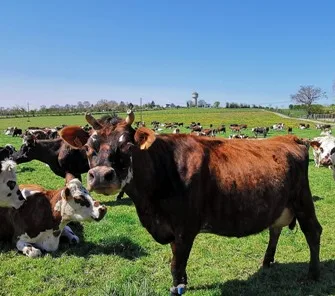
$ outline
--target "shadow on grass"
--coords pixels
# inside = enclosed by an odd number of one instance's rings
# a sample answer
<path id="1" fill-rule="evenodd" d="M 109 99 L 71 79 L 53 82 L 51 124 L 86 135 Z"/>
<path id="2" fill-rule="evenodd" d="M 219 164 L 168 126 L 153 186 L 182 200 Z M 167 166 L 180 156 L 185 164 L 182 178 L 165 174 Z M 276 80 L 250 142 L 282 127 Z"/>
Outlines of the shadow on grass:
<path id="1" fill-rule="evenodd" d="M 219 283 L 194 287 L 190 286 L 187 289 L 197 291 L 205 290 L 204 291 L 212 290 L 217 295 L 217 290 L 221 291 L 221 296 L 233 296 L 237 295 L 242 296 L 262 295 L 273 296 L 289 296 L 293 295 L 297 296 L 310 295 L 316 296 L 335 295 L 335 279 L 334 275 L 335 271 L 335 260 L 330 260 L 321 262 L 321 273 L 320 280 L 316 282 L 312 281 L 306 281 L 308 268 L 308 263 L 289 263 L 285 264 L 275 263 L 271 268 L 265 269 L 262 268 L 246 280 L 230 280 L 224 283 Z"/>
<path id="2" fill-rule="evenodd" d="M 147 254 L 143 248 L 139 245 L 135 243 L 130 239 L 126 236 L 122 236 L 108 237 L 105 239 L 99 241 L 98 243 L 86 242 L 83 236 L 83 225 L 78 222 L 72 222 L 68 224 L 76 235 L 79 237 L 80 241 L 78 245 L 73 245 L 69 244 L 66 240 L 62 240 L 62 244 L 59 245 L 59 251 L 54 256 L 61 256 L 64 252 L 69 255 L 81 256 L 82 257 L 87 257 L 91 255 L 97 255 L 101 254 L 110 255 L 116 255 L 126 259 L 132 260 L 143 256 L 147 256 Z"/>
<path id="3" fill-rule="evenodd" d="M 324 198 L 317 196 L 313 195 L 315 196 L 312 196 L 314 202 L 319 201 L 324 199 Z"/>
<path id="4" fill-rule="evenodd" d="M 127 197 L 123 197 L 121 200 L 105 201 L 102 203 L 107 206 L 112 206 L 112 207 L 124 205 L 129 206 L 133 205 L 133 200 L 132 202 L 131 198 Z"/>
<path id="5" fill-rule="evenodd" d="M 32 172 L 36 170 L 36 169 L 31 167 L 27 167 L 23 166 L 24 167 L 20 167 L 17 171 L 17 173 L 19 173 Z"/>
<path id="6" fill-rule="evenodd" d="M 88 257 L 92 255 L 102 255 L 100 254 L 109 255 L 115 255 L 129 260 L 133 260 L 143 256 L 147 256 L 147 252 L 139 245 L 135 243 L 130 239 L 125 236 L 117 236 L 115 237 L 110 237 L 107 239 L 99 241 L 99 243 L 86 242 L 81 240 L 79 244 L 74 246 L 65 246 L 64 244 L 60 247 L 58 252 L 54 254 L 55 258 L 61 256 L 64 252 L 68 255 L 73 255 L 81 257 Z"/>

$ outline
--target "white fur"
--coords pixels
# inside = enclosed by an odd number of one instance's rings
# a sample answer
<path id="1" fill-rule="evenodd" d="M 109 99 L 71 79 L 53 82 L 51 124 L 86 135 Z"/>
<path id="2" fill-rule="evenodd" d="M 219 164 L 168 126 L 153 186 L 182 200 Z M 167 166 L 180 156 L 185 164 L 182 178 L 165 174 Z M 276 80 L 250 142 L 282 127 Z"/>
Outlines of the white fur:
<path id="1" fill-rule="evenodd" d="M 57 250 L 58 248 L 59 243 L 60 235 L 56 236 L 54 236 L 54 230 L 52 229 L 47 229 L 47 230 L 40 233 L 35 237 L 32 238 L 26 233 L 18 237 L 18 240 L 16 245 L 19 251 L 24 251 L 23 248 L 30 244 L 34 244 L 35 247 L 42 250 L 49 252 L 53 252 Z"/>
<path id="2" fill-rule="evenodd" d="M 133 178 L 132 162 L 132 157 L 130 157 L 130 166 L 129 166 L 127 175 L 125 179 L 121 181 L 121 189 L 123 189 L 126 184 L 130 183 L 130 182 Z"/>
<path id="3" fill-rule="evenodd" d="M 7 182 L 10 181 L 16 182 L 17 181 L 15 169 L 16 168 L 16 164 L 14 161 L 10 160 L 5 160 L 1 162 L 0 183 L 0 207 L 13 207 L 17 210 L 24 202 L 24 200 L 19 200 L 20 195 L 20 191 L 18 185 L 16 184 L 14 188 L 12 190 L 8 187 Z"/>

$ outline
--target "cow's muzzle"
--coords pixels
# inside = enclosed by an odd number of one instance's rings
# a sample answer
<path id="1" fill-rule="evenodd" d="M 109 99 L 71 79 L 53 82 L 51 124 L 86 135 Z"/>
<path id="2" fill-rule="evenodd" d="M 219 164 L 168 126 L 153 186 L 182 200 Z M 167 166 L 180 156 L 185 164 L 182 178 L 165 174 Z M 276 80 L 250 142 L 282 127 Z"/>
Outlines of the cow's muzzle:
<path id="1" fill-rule="evenodd" d="M 106 166 L 100 166 L 89 170 L 88 172 L 87 179 L 87 187 L 89 191 L 93 191 L 107 195 L 112 194 L 119 190 L 120 188 L 120 183 L 115 173 L 114 169 L 111 168 Z"/>

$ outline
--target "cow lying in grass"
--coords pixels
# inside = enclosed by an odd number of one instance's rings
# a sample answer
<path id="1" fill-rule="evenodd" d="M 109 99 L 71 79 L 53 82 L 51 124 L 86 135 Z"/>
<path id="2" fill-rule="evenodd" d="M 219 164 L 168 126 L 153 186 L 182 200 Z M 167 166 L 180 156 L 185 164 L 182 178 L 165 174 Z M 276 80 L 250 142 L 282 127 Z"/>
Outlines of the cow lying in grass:
<path id="1" fill-rule="evenodd" d="M 38 185 L 20 185 L 22 195 L 27 199 L 19 209 L 12 209 L 0 208 L 0 239 L 14 241 L 18 250 L 29 257 L 37 257 L 41 255 L 43 251 L 50 252 L 58 250 L 60 236 L 62 235 L 76 242 L 80 241 L 66 225 L 72 221 L 98 221 L 102 219 L 106 213 L 107 209 L 96 201 L 94 201 L 90 195 L 78 179 L 71 179 L 64 188 L 57 190 L 47 190 Z"/>

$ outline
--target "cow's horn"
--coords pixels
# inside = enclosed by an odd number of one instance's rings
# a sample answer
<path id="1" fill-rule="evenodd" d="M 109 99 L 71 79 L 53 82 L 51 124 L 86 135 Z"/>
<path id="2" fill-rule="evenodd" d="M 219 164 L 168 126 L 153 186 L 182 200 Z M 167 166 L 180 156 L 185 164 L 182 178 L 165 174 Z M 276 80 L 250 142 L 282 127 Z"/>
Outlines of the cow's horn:
<path id="1" fill-rule="evenodd" d="M 102 127 L 98 121 L 90 114 L 92 113 L 86 113 L 85 116 L 86 121 L 92 126 L 94 130 L 98 130 L 102 128 Z"/>
<path id="2" fill-rule="evenodd" d="M 130 125 L 134 122 L 135 116 L 132 110 L 128 109 L 130 110 L 127 110 L 127 115 L 126 120 L 125 118 L 127 124 Z"/>

